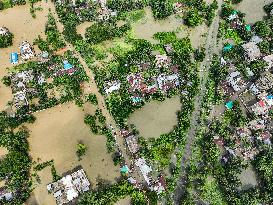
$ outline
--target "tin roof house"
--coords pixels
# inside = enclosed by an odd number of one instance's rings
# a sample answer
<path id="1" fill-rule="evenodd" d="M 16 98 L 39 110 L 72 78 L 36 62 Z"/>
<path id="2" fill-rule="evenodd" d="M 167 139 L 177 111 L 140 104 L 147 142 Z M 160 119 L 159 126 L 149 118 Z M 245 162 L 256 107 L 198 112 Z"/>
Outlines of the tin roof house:
<path id="1" fill-rule="evenodd" d="M 20 49 L 20 53 L 23 60 L 28 60 L 34 57 L 35 55 L 33 47 L 31 46 L 29 42 L 25 41 L 21 43 L 19 47 Z"/>
<path id="2" fill-rule="evenodd" d="M 243 48 L 245 52 L 245 56 L 247 61 L 252 61 L 258 59 L 261 55 L 260 49 L 259 48 L 256 44 L 255 42 L 249 42 L 247 43 L 242 45 Z"/>
<path id="3" fill-rule="evenodd" d="M 227 80 L 230 85 L 234 90 L 235 92 L 239 91 L 245 87 L 246 85 L 246 84 L 242 78 L 241 74 L 239 73 L 241 72 L 235 71 L 231 73 L 230 73 L 227 79 Z"/>
<path id="4" fill-rule="evenodd" d="M 86 175 L 83 169 L 80 169 L 76 171 L 63 177 L 59 180 L 50 184 L 47 185 L 47 189 L 49 193 L 53 193 L 57 203 L 57 205 L 62 205 L 73 201 L 78 198 L 79 194 L 88 191 L 90 186 L 90 183 L 86 176 Z"/>

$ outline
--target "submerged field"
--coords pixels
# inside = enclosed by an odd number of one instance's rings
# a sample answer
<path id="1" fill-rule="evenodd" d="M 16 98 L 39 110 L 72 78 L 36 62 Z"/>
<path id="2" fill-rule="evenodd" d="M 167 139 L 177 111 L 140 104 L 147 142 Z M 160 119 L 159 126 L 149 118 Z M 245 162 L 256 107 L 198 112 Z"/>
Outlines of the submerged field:
<path id="1" fill-rule="evenodd" d="M 272 3 L 272 0 L 244 0 L 235 8 L 246 14 L 245 19 L 247 24 L 248 23 L 254 23 L 263 19 L 264 16 L 266 15 L 263 9 L 264 6 L 270 3 Z"/>
<path id="2" fill-rule="evenodd" d="M 162 102 L 154 101 L 148 103 L 142 108 L 136 111 L 130 116 L 128 120 L 128 124 L 134 124 L 139 131 L 141 136 L 147 139 L 153 137 L 157 138 L 162 134 L 170 132 L 177 123 L 177 117 L 176 112 L 181 109 L 180 98 L 177 96 L 166 100 Z"/>
<path id="3" fill-rule="evenodd" d="M 105 136 L 92 135 L 88 126 L 84 124 L 84 111 L 72 103 L 66 104 L 49 109 L 36 114 L 37 119 L 35 123 L 27 126 L 30 132 L 30 136 L 29 140 L 30 146 L 30 155 L 36 162 L 39 157 L 42 162 L 53 159 L 57 172 L 61 174 L 80 165 L 81 165 L 86 172 L 89 179 L 94 188 L 98 181 L 114 182 L 117 176 L 119 178 L 119 171 L 118 167 L 115 167 L 111 159 L 111 155 L 107 153 L 106 146 L 106 140 Z M 47 168 L 39 172 L 42 182 L 34 191 L 36 200 L 40 204 L 49 204 L 54 199 L 52 195 L 47 195 L 46 185 L 52 181 L 52 178 L 50 168 Z M 87 145 L 88 149 L 86 154 L 80 162 L 76 155 L 76 144 L 80 141 Z"/>

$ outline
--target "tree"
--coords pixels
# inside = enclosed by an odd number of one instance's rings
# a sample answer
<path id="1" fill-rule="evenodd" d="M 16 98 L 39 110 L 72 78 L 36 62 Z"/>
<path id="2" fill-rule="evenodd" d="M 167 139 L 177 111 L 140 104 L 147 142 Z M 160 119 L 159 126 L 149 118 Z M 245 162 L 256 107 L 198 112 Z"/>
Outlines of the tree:
<path id="1" fill-rule="evenodd" d="M 272 33 L 269 25 L 264 21 L 259 21 L 254 25 L 254 29 L 257 34 L 262 37 L 266 37 L 270 35 Z"/>
<path id="2" fill-rule="evenodd" d="M 85 155 L 87 150 L 87 145 L 86 145 L 82 143 L 78 143 L 77 145 L 77 149 L 76 153 L 79 159 L 80 161 L 81 159 L 81 157 Z"/>
<path id="3" fill-rule="evenodd" d="M 163 19 L 171 15 L 173 12 L 172 2 L 169 0 L 152 0 L 154 1 L 150 1 L 150 5 L 152 9 L 153 14 L 156 19 Z"/>
<path id="4" fill-rule="evenodd" d="M 0 10 L 3 10 L 4 9 L 4 5 L 3 1 L 0 1 Z"/>
<path id="5" fill-rule="evenodd" d="M 203 17 L 202 16 L 197 9 L 193 8 L 195 9 L 191 9 L 186 15 L 184 19 L 185 24 L 188 26 L 194 27 L 199 25 L 202 24 L 203 21 Z"/>

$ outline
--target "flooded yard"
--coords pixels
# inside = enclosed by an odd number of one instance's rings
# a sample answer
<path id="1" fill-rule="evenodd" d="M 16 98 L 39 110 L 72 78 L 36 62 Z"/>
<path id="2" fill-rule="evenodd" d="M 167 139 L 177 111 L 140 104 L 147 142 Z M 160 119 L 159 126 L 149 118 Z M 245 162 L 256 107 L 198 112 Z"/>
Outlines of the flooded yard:
<path id="1" fill-rule="evenodd" d="M 29 144 L 30 142 L 30 154 L 34 161 L 40 158 L 42 162 L 53 159 L 58 174 L 61 174 L 76 167 L 76 166 L 81 165 L 85 171 L 93 187 L 97 184 L 97 180 L 102 180 L 110 183 L 114 182 L 116 178 L 120 176 L 119 171 L 119 167 L 115 167 L 111 159 L 111 155 L 107 153 L 106 146 L 106 136 L 92 135 L 88 126 L 84 124 L 84 117 L 85 113 L 83 110 L 72 103 L 68 103 L 34 114 L 37 118 L 36 123 L 27 126 L 30 131 Z M 51 173 L 50 169 L 45 169 L 38 173 L 40 175 L 42 182 L 34 191 L 38 204 L 51 204 L 53 196 L 47 194 L 46 187 L 45 185 L 52 181 Z M 76 144 L 80 141 L 87 145 L 88 147 L 86 154 L 80 162 L 76 155 Z"/>
<path id="2" fill-rule="evenodd" d="M 92 25 L 94 23 L 92 22 L 86 22 L 82 23 L 76 27 L 77 33 L 79 34 L 84 38 L 85 37 L 85 33 L 86 29 Z"/>
<path id="3" fill-rule="evenodd" d="M 157 42 L 154 38 L 153 40 L 153 35 L 158 32 L 169 32 L 173 31 L 177 32 L 179 38 L 189 37 L 192 43 L 193 47 L 197 48 L 198 47 L 204 42 L 204 38 L 202 37 L 207 31 L 207 26 L 203 24 L 195 28 L 189 28 L 183 25 L 183 21 L 181 17 L 174 15 L 171 16 L 164 20 L 155 20 L 153 17 L 151 9 L 149 7 L 145 8 L 145 18 L 138 22 L 134 24 L 133 25 L 133 29 L 135 34 L 137 38 L 139 38 L 151 41 L 152 43 L 156 43 Z"/>
<path id="4" fill-rule="evenodd" d="M 8 73 L 7 67 L 11 67 L 9 57 L 10 53 L 15 52 L 19 52 L 19 44 L 23 41 L 27 40 L 32 44 L 35 38 L 36 38 L 40 35 L 44 37 L 45 24 L 47 20 L 48 9 L 54 10 L 53 4 L 49 1 L 46 3 L 44 0 L 34 5 L 44 8 L 42 11 L 37 11 L 36 14 L 37 15 L 36 19 L 32 18 L 30 12 L 30 5 L 28 4 L 20 6 L 16 6 L 5 10 L 0 12 L 0 26 L 4 26 L 8 28 L 14 35 L 13 46 L 6 48 L 1 48 L 0 51 L 1 52 L 0 59 L 0 79 Z M 3 110 L 8 101 L 12 99 L 11 91 L 0 82 L 0 110 Z"/>
<path id="5" fill-rule="evenodd" d="M 268 4 L 273 2 L 272 0 L 244 0 L 239 4 L 235 8 L 246 14 L 245 21 L 246 19 L 246 23 L 254 23 L 257 21 L 262 20 L 265 15 L 266 15 L 263 9 L 264 6 Z"/>
<path id="6" fill-rule="evenodd" d="M 239 188 L 243 190 L 245 189 L 249 189 L 248 188 L 256 186 L 258 184 L 257 181 L 255 173 L 252 167 L 248 167 L 247 169 L 243 170 L 242 170 L 241 174 L 238 175 L 238 177 L 240 180 L 242 184 L 243 185 Z"/>
<path id="7" fill-rule="evenodd" d="M 126 197 L 125 198 L 120 200 L 116 203 L 114 204 L 117 205 L 130 205 L 131 203 L 131 198 L 128 196 Z"/>
<path id="8" fill-rule="evenodd" d="M 162 134 L 170 132 L 177 123 L 177 117 L 176 112 L 180 110 L 181 106 L 179 97 L 177 96 L 166 100 L 162 102 L 154 101 L 148 103 L 142 108 L 136 111 L 130 116 L 128 120 L 128 124 L 134 124 L 139 131 L 141 136 L 147 139 L 153 137 L 157 138 Z"/>

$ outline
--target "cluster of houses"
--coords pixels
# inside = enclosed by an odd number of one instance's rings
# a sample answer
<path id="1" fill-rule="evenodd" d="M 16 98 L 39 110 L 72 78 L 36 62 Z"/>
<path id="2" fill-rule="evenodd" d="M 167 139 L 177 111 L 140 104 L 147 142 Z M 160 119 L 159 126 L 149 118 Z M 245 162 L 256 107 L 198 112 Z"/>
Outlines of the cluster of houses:
<path id="1" fill-rule="evenodd" d="M 143 101 L 144 97 L 150 95 L 154 94 L 154 93 L 159 91 L 166 94 L 169 90 L 174 89 L 180 86 L 180 76 L 178 71 L 179 65 L 173 65 L 169 56 L 159 54 L 155 56 L 155 66 L 157 70 L 158 68 L 159 74 L 156 76 L 154 76 L 147 79 L 144 76 L 143 72 L 131 73 L 126 77 L 129 86 L 128 90 L 131 96 L 131 102 L 135 105 Z M 121 86 L 121 81 L 115 80 L 110 82 L 109 81 L 105 83 L 104 88 L 105 93 L 108 95 L 113 92 L 119 90 Z M 152 66 L 150 62 L 142 62 L 138 64 L 139 70 L 144 71 L 148 69 Z M 162 69 L 167 69 L 168 71 L 163 72 L 159 71 Z M 171 47 L 166 46 L 166 50 L 168 47 L 171 51 Z"/>
<path id="2" fill-rule="evenodd" d="M 166 190 L 166 183 L 164 178 L 163 175 L 158 176 L 155 180 L 152 176 L 152 172 L 153 170 L 152 168 L 146 161 L 144 157 L 142 157 L 138 156 L 138 152 L 140 148 L 137 136 L 128 131 L 129 130 L 122 129 L 120 132 L 120 136 L 122 136 L 125 140 L 126 145 L 128 150 L 130 154 L 134 159 L 134 163 L 132 165 L 129 170 L 127 165 L 123 166 L 121 169 L 123 171 L 125 166 L 127 167 L 127 172 L 128 174 L 134 170 L 136 170 L 141 173 L 141 175 L 145 182 L 145 184 L 151 191 L 155 191 L 158 194 L 160 194 Z M 128 176 L 128 181 L 136 187 L 139 188 L 143 188 L 141 187 L 140 182 L 135 175 L 132 174 Z"/>
<path id="3" fill-rule="evenodd" d="M 21 107 L 26 106 L 29 104 L 28 99 L 30 96 L 35 96 L 37 93 L 37 91 L 30 82 L 34 82 L 40 85 L 46 82 L 43 74 L 38 74 L 36 73 L 32 70 L 24 70 L 26 71 L 22 71 L 12 74 L 11 77 L 11 86 L 13 94 L 13 103 L 16 108 L 20 108 Z"/>
<path id="4" fill-rule="evenodd" d="M 222 158 L 222 162 L 226 162 L 230 156 L 236 156 L 246 161 L 254 159 L 255 155 L 259 152 L 258 144 L 261 144 L 271 146 L 271 142 L 272 138 L 271 134 L 272 130 L 272 120 L 270 114 L 273 104 L 273 97 L 272 93 L 273 83 L 273 76 L 272 72 L 273 64 L 273 55 L 263 55 L 257 44 L 263 41 L 263 39 L 254 35 L 249 42 L 242 44 L 242 47 L 244 51 L 244 58 L 245 62 L 249 63 L 255 60 L 261 60 L 265 61 L 267 65 L 264 72 L 256 76 L 250 68 L 246 68 L 247 79 L 245 79 L 241 73 L 237 70 L 233 64 L 228 62 L 222 57 L 221 62 L 221 66 L 229 66 L 229 73 L 226 79 L 220 83 L 220 88 L 229 100 L 226 104 L 226 109 L 232 109 L 233 105 L 233 100 L 239 100 L 245 112 L 255 115 L 255 120 L 252 120 L 243 127 L 235 128 L 235 134 L 229 138 L 234 141 L 234 146 L 228 146 L 224 139 L 218 136 L 214 136 L 214 142 L 225 151 L 225 153 Z M 237 14 L 236 12 L 230 18 L 237 21 L 238 21 Z"/>
<path id="5" fill-rule="evenodd" d="M 35 53 L 33 48 L 31 44 L 27 41 L 23 41 L 19 46 L 20 51 L 19 55 L 17 52 L 14 52 L 10 54 L 10 62 L 13 64 L 17 64 L 19 61 L 19 56 L 20 54 L 21 59 L 25 61 L 29 60 L 35 57 Z"/>
<path id="6" fill-rule="evenodd" d="M 90 188 L 90 183 L 83 169 L 79 169 L 69 174 L 68 174 L 63 177 L 59 180 L 50 184 L 47 185 L 47 189 L 50 194 L 51 192 L 56 200 L 57 205 L 61 205 L 69 203 L 74 203 L 81 193 L 88 191 Z"/>

